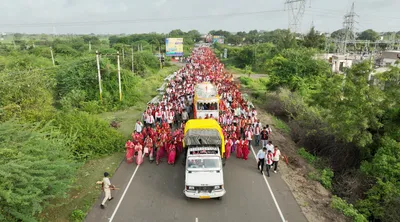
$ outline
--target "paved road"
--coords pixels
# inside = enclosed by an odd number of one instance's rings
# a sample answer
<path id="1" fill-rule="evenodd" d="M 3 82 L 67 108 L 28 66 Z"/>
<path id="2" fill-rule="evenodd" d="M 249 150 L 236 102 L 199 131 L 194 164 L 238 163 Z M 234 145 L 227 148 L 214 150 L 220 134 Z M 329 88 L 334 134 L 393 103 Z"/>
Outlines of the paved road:
<path id="1" fill-rule="evenodd" d="M 136 170 L 136 165 L 123 162 L 110 181 L 122 189 L 113 192 L 114 200 L 107 203 L 107 208 L 103 210 L 99 207 L 101 196 L 87 216 L 86 221 L 91 222 L 109 221 L 112 216 L 112 221 L 157 222 L 221 222 L 283 221 L 283 216 L 286 221 L 302 222 L 306 220 L 288 187 L 278 174 L 272 173 L 270 178 L 263 177 L 257 169 L 254 154 L 250 153 L 248 161 L 237 159 L 233 156 L 228 160 L 224 169 L 225 185 L 227 192 L 222 200 L 198 200 L 194 199 L 188 200 L 184 197 L 183 191 L 184 183 L 184 169 L 180 159 L 174 167 L 167 165 L 165 161 L 157 166 L 146 161 Z M 282 213 L 281 216 L 268 187 L 267 180 Z M 122 200 L 120 200 L 135 170 L 136 172 Z"/>

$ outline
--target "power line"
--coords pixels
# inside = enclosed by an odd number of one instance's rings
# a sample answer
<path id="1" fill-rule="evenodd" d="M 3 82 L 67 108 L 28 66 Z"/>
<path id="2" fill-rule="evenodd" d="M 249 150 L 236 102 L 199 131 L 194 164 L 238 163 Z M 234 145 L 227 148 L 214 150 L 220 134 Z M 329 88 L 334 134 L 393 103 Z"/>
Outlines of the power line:
<path id="1" fill-rule="evenodd" d="M 279 9 L 273 10 L 267 10 L 248 12 L 237 13 L 215 14 L 196 16 L 171 17 L 159 18 L 144 18 L 125 20 L 113 20 L 91 21 L 83 21 L 71 22 L 39 23 L 28 23 L 0 24 L 0 27 L 44 27 L 65 26 L 82 26 L 102 24 L 128 23 L 151 22 L 160 22 L 178 20 L 187 20 L 206 19 L 218 17 L 228 17 L 241 16 L 259 14 L 271 13 L 278 12 L 282 12 L 285 10 Z"/>

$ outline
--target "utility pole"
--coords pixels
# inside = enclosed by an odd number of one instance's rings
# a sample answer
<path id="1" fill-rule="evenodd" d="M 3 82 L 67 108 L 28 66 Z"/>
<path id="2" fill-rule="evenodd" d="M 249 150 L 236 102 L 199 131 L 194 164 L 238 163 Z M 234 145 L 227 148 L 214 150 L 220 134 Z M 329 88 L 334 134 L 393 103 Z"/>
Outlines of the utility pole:
<path id="1" fill-rule="evenodd" d="M 55 62 L 52 48 L 51 46 L 50 49 L 52 60 L 53 66 L 55 66 Z"/>
<path id="2" fill-rule="evenodd" d="M 160 69 L 162 69 L 162 63 L 161 58 L 162 60 L 161 50 L 161 46 L 160 44 L 159 51 L 159 55 L 160 65 Z"/>
<path id="3" fill-rule="evenodd" d="M 102 91 L 101 76 L 100 66 L 99 59 L 99 54 L 97 50 L 96 53 L 96 57 L 97 65 L 98 73 L 99 89 L 100 100 L 102 101 Z"/>
<path id="4" fill-rule="evenodd" d="M 117 53 L 117 57 L 118 73 L 118 79 L 119 89 L 120 101 L 122 101 L 122 95 L 121 82 L 120 67 L 120 61 L 119 50 Z"/>
<path id="5" fill-rule="evenodd" d="M 91 52 L 91 42 L 89 40 L 89 52 Z"/>
<path id="6" fill-rule="evenodd" d="M 347 44 L 349 41 L 354 43 L 355 45 L 355 26 L 354 26 L 356 22 L 354 18 L 359 16 L 355 13 L 354 6 L 354 1 L 352 4 L 351 11 L 344 16 L 344 20 L 343 25 L 345 32 L 344 38 L 342 44 L 341 52 L 344 54 L 348 53 L 347 52 Z"/>
<path id="7" fill-rule="evenodd" d="M 134 51 L 133 46 L 131 50 L 132 54 L 132 73 L 134 73 Z"/>
<path id="8" fill-rule="evenodd" d="M 285 7 L 288 11 L 289 20 L 289 24 L 288 29 L 292 32 L 296 33 L 301 31 L 301 25 L 302 19 L 304 15 L 305 10 L 306 0 L 286 0 L 285 3 Z"/>

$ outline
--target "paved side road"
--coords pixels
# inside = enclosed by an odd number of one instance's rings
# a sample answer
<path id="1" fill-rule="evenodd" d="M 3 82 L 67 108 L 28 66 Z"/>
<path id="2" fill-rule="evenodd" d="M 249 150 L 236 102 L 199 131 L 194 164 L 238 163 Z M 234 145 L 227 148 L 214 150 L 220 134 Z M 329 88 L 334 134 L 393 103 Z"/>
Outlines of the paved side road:
<path id="1" fill-rule="evenodd" d="M 270 178 L 262 176 L 256 166 L 255 154 L 251 152 L 247 161 L 232 156 L 227 162 L 224 171 L 225 185 L 227 192 L 222 200 L 206 200 L 186 199 L 183 193 L 184 183 L 184 167 L 179 159 L 174 167 L 167 165 L 165 160 L 158 167 L 155 163 L 151 164 L 146 160 L 138 169 L 135 164 L 122 163 L 110 181 L 121 189 L 113 192 L 114 199 L 107 203 L 106 209 L 102 210 L 99 206 L 103 197 L 102 195 L 87 216 L 86 221 L 90 222 L 111 221 L 119 222 L 123 221 L 146 222 L 214 222 L 227 221 L 231 222 L 256 221 L 293 221 L 300 222 L 307 221 L 285 182 L 281 179 L 279 174 L 272 173 Z M 126 186 L 131 181 L 129 187 Z M 255 152 L 259 151 L 255 148 Z"/>

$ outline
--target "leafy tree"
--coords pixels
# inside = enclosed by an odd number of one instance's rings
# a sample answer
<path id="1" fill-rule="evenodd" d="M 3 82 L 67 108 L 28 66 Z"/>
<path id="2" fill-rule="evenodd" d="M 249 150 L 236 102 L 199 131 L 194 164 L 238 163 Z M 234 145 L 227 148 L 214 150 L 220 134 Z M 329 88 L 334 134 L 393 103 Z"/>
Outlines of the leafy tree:
<path id="1" fill-rule="evenodd" d="M 398 212 L 398 205 L 392 205 L 399 201 L 400 197 L 400 143 L 390 138 L 385 137 L 381 139 L 378 151 L 371 162 L 363 162 L 361 169 L 364 173 L 376 179 L 376 183 L 371 189 L 367 191 L 367 198 L 358 202 L 358 206 L 363 214 L 370 217 L 372 219 L 379 219 L 382 221 L 400 221 L 400 215 Z"/>
<path id="2" fill-rule="evenodd" d="M 360 33 L 360 36 L 359 34 L 358 39 L 363 40 L 375 41 L 378 40 L 379 36 L 379 34 L 373 30 L 371 29 L 367 29 L 369 30 L 366 30 Z"/>
<path id="3" fill-rule="evenodd" d="M 331 131 L 337 138 L 347 142 L 352 142 L 362 148 L 372 143 L 372 130 L 376 131 L 382 127 L 382 123 L 379 121 L 383 114 L 382 105 L 382 92 L 376 87 L 369 86 L 368 77 L 372 70 L 369 63 L 365 62 L 353 66 L 352 68 L 346 71 L 346 78 L 339 82 L 338 78 L 328 79 L 321 86 L 320 93 L 316 95 L 316 100 L 320 101 L 325 100 L 319 104 L 326 108 L 325 118 L 329 122 Z"/>
<path id="4" fill-rule="evenodd" d="M 173 30 L 169 33 L 169 37 L 175 38 L 179 37 L 183 37 L 184 33 L 185 34 L 182 30 L 178 29 L 174 30 Z"/>
<path id="5" fill-rule="evenodd" d="M 70 186 L 77 167 L 78 165 L 72 160 L 71 153 L 69 152 L 72 141 L 61 134 L 59 130 L 49 125 L 41 126 L 38 124 L 21 124 L 14 121 L 0 123 L 0 200 L 0 220 L 5 221 L 36 221 L 35 217 L 53 198 L 66 197 L 66 192 Z"/>
<path id="6" fill-rule="evenodd" d="M 304 41 L 303 45 L 306 47 L 312 48 L 323 49 L 324 47 L 325 40 L 325 36 L 317 31 L 316 31 L 314 27 L 312 27 L 308 34 L 304 37 Z"/>
<path id="7" fill-rule="evenodd" d="M 331 33 L 331 37 L 334 39 L 340 40 L 344 38 L 345 36 L 346 30 L 344 29 L 341 29 L 337 30 Z"/>
<path id="8" fill-rule="evenodd" d="M 288 49 L 284 50 L 280 53 L 272 58 L 273 59 L 267 61 L 267 67 L 269 67 L 269 71 L 268 73 L 270 76 L 269 87 L 274 88 L 285 86 L 294 91 L 305 87 L 306 88 L 310 87 L 312 88 L 318 78 L 326 75 L 329 71 L 329 67 L 327 63 L 321 60 L 314 59 L 315 51 L 310 49 L 305 49 Z"/>
<path id="9" fill-rule="evenodd" d="M 55 86 L 55 82 L 51 70 L 47 71 L 37 71 L 25 72 L 18 72 L 14 71 L 6 72 L 0 72 L 0 80 L 3 84 L 0 84 L 0 121 L 5 121 L 15 116 L 23 119 L 32 121 L 44 119 L 48 116 L 51 116 L 54 111 L 53 104 L 52 90 Z"/>

